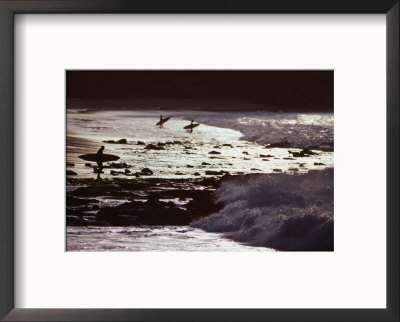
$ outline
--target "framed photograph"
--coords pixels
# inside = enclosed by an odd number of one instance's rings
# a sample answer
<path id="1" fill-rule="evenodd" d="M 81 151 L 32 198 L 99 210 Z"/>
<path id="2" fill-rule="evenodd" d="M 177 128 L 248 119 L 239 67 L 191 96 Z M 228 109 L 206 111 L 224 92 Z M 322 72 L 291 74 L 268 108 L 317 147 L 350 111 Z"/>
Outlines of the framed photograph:
<path id="1" fill-rule="evenodd" d="M 333 176 L 333 96 L 334 71 L 253 71 L 239 70 L 85 71 L 67 70 L 66 75 L 66 226 L 66 251 L 193 251 L 334 251 Z"/>
<path id="2" fill-rule="evenodd" d="M 176 321 L 205 320 L 213 321 L 398 320 L 398 247 L 399 43 L 399 1 L 245 2 L 167 2 L 105 1 L 0 1 L 1 171 L 0 315 L 3 320 Z"/>

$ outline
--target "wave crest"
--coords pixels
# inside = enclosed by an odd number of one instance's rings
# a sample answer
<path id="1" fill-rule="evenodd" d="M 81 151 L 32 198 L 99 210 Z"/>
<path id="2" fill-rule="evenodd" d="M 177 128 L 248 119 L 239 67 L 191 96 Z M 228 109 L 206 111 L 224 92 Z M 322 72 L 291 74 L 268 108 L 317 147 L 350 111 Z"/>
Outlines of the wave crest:
<path id="1" fill-rule="evenodd" d="M 333 168 L 320 171 L 311 171 L 305 174 L 297 175 L 282 174 L 262 175 L 250 175 L 233 178 L 224 182 L 219 190 L 219 200 L 227 205 L 220 212 L 193 222 L 191 226 L 212 232 L 223 232 L 228 238 L 254 246 L 261 246 L 284 250 L 307 251 L 332 251 L 334 242 L 333 207 Z"/>

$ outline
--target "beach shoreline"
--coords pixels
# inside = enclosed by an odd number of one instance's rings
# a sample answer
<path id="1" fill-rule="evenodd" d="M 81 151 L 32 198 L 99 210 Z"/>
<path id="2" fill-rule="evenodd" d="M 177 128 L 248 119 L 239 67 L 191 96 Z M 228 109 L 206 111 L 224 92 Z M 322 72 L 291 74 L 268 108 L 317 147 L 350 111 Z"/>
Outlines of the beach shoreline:
<path id="1" fill-rule="evenodd" d="M 160 229 L 161 239 L 175 236 L 171 243 L 189 241 L 196 237 L 200 243 L 214 235 L 224 245 L 224 239 L 231 241 L 229 248 L 236 244 L 252 248 L 272 248 L 282 250 L 333 250 L 333 152 L 292 146 L 282 139 L 282 134 L 298 129 L 306 143 L 308 135 L 322 134 L 314 146 L 319 147 L 333 130 L 333 118 L 329 115 L 271 114 L 267 112 L 252 114 L 229 114 L 189 111 L 173 116 L 163 128 L 155 127 L 160 111 L 104 111 L 71 113 L 67 110 L 67 148 L 66 207 L 67 249 L 80 250 L 80 238 L 88 243 L 92 240 L 97 245 L 85 245 L 91 249 L 115 249 L 99 237 L 103 234 L 113 234 L 113 227 L 127 227 L 126 235 L 116 234 L 123 240 L 133 240 L 142 234 L 145 226 Z M 82 160 L 79 155 L 97 152 L 101 145 L 105 145 L 105 153 L 120 156 L 118 161 L 105 163 L 101 181 L 97 179 L 97 163 Z M 192 133 L 182 130 L 193 117 L 201 123 Z M 128 249 L 140 250 L 156 250 L 162 248 L 154 239 L 154 249 L 149 244 L 137 248 L 130 245 Z M 176 227 L 185 227 L 186 234 L 175 234 Z M 262 135 L 261 128 L 271 129 L 270 136 Z M 311 231 L 317 231 L 316 238 L 308 236 Z M 93 234 L 97 236 L 96 242 L 89 237 Z M 302 191 L 307 186 L 308 191 Z"/>

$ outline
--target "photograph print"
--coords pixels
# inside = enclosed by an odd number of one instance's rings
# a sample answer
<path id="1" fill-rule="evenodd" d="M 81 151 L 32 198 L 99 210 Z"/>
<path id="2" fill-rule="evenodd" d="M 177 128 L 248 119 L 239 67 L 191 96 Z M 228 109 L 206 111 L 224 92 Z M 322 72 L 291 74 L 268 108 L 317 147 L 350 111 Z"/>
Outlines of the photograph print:
<path id="1" fill-rule="evenodd" d="M 66 252 L 147 251 L 267 251 L 334 251 L 334 72 L 330 70 L 129 70 L 66 70 Z"/>

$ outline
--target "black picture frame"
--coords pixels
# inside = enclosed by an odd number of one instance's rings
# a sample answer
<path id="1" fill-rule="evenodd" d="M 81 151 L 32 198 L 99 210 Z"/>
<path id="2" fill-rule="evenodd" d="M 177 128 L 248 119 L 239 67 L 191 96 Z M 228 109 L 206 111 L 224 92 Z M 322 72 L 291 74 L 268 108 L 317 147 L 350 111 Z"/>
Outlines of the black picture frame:
<path id="1" fill-rule="evenodd" d="M 376 321 L 399 321 L 399 198 L 399 16 L 399 0 L 200 0 L 20 0 L 0 0 L 0 170 L 0 317 L 7 321 L 202 321 Z M 376 13 L 386 14 L 387 50 L 387 177 L 387 309 L 381 309 L 22 309 L 14 308 L 14 173 L 19 170 L 14 168 L 14 15 L 23 13 L 179 13 L 183 14 L 200 13 L 247 13 L 251 14 L 270 13 L 300 13 L 337 13 L 367 14 Z"/>

